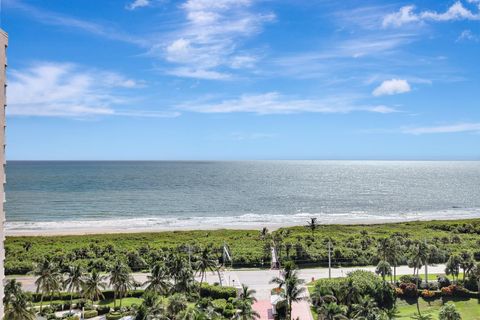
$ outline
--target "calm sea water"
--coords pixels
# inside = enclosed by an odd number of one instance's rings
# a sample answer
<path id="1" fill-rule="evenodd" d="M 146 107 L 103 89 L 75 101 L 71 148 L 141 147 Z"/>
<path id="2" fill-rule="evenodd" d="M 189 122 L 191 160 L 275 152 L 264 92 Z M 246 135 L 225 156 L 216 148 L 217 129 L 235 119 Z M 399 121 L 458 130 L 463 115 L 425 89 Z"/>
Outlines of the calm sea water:
<path id="1" fill-rule="evenodd" d="M 414 219 L 480 217 L 480 162 L 299 161 L 203 162 L 11 162 L 7 165 L 7 229 L 11 231 L 32 230 L 68 230 L 78 228 L 138 229 L 143 228 L 212 228 L 238 226 L 271 226 L 287 224 L 304 224 L 309 217 L 316 216 L 320 222 L 365 222 Z"/>

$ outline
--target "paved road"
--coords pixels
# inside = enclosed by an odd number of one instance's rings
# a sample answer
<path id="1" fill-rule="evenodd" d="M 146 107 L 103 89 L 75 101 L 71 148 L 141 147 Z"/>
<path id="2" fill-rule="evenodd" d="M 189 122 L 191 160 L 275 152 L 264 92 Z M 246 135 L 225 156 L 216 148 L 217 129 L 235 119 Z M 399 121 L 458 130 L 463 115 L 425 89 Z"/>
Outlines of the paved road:
<path id="1" fill-rule="evenodd" d="M 270 291 L 273 286 L 269 283 L 272 278 L 279 275 L 279 270 L 225 270 L 224 275 L 225 284 L 238 287 L 242 284 L 246 285 L 250 288 L 256 290 L 256 298 L 262 300 L 270 298 Z M 299 274 L 300 278 L 304 280 L 308 283 L 313 279 L 328 278 L 328 268 L 313 268 L 311 269 L 300 269 Z M 361 269 L 374 272 L 375 267 L 370 267 L 360 267 L 338 268 L 332 269 L 332 277 L 342 277 L 352 271 Z M 24 289 L 28 291 L 35 291 L 35 287 L 34 283 L 35 279 L 33 276 L 17 276 L 16 279 L 22 283 Z M 441 265 L 429 266 L 429 273 L 440 274 L 444 273 L 445 265 Z M 401 266 L 397 268 L 397 275 L 411 274 L 414 271 L 406 266 Z M 146 273 L 135 273 L 133 275 L 135 280 L 142 283 L 146 281 Z M 210 283 L 219 282 L 219 277 L 215 274 L 208 274 L 206 282 Z M 11 275 L 6 278 L 12 278 Z"/>

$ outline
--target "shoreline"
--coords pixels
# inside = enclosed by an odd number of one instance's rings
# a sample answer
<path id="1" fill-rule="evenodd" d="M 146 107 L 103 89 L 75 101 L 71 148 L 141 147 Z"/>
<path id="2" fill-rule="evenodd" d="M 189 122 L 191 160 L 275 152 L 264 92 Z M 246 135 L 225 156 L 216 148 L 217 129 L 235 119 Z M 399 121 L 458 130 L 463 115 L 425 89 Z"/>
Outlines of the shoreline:
<path id="1" fill-rule="evenodd" d="M 5 233 L 6 237 L 31 237 L 54 236 L 67 236 L 115 234 L 132 234 L 151 233 L 200 231 L 231 230 L 261 230 L 265 227 L 270 231 L 274 231 L 283 228 L 299 227 L 303 226 L 307 223 L 311 216 L 305 215 L 304 225 L 297 221 L 289 223 L 283 222 L 267 222 L 230 224 L 226 226 L 215 226 L 204 224 L 197 225 L 196 227 L 188 226 L 179 226 L 171 225 L 148 227 L 127 227 L 123 228 L 103 226 L 104 227 L 86 227 L 62 229 L 30 230 L 14 230 L 6 228 Z M 317 221 L 319 225 L 348 225 L 352 226 L 396 224 L 400 223 L 413 222 L 446 221 L 463 221 L 480 219 L 480 213 L 475 214 L 435 217 L 429 216 L 412 218 L 392 217 L 388 218 L 384 217 L 375 219 L 371 218 L 370 219 L 356 218 L 347 220 L 333 221 L 323 221 L 319 218 Z M 83 221 L 83 224 L 88 223 L 95 223 L 95 221 Z"/>

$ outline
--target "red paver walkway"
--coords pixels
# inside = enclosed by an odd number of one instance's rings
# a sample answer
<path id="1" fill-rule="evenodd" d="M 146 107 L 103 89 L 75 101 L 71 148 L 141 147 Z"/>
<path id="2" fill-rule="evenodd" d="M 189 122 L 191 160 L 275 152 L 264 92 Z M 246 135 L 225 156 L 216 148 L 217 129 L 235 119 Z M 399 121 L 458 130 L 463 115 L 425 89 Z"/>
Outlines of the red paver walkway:
<path id="1" fill-rule="evenodd" d="M 293 303 L 292 308 L 292 319 L 309 320 L 313 320 L 313 318 L 310 310 L 310 306 L 308 301 L 299 301 L 301 302 Z"/>
<path id="2" fill-rule="evenodd" d="M 273 315 L 272 314 L 272 306 L 269 300 L 260 300 L 256 302 L 255 302 L 252 307 L 260 316 L 259 320 L 270 320 L 274 319 Z"/>

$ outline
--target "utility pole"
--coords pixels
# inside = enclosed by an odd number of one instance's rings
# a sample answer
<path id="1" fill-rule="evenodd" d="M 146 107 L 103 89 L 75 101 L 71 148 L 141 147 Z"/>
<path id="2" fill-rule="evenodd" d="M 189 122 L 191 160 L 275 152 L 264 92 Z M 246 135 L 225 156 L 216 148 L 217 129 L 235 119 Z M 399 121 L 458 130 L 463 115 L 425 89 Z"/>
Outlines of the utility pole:
<path id="1" fill-rule="evenodd" d="M 331 241 L 329 238 L 328 247 L 328 261 L 329 275 L 329 279 L 331 279 Z"/>
<path id="2" fill-rule="evenodd" d="M 427 242 L 427 240 L 426 238 L 424 239 L 425 243 L 425 251 L 426 249 L 425 258 L 425 281 L 427 285 L 427 290 L 428 288 L 428 258 L 429 254 Z"/>

